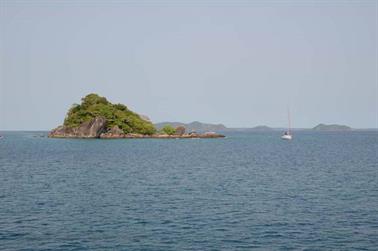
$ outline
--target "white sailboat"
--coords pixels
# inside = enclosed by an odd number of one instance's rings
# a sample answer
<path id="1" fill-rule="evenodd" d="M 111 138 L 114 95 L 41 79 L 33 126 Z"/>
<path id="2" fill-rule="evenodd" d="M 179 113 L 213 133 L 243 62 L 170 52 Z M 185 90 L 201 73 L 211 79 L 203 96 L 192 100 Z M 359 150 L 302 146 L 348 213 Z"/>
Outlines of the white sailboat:
<path id="1" fill-rule="evenodd" d="M 292 140 L 293 137 L 291 133 L 291 122 L 290 115 L 290 111 L 288 108 L 288 121 L 289 125 L 288 130 L 284 132 L 284 133 L 281 137 L 281 139 L 286 140 Z"/>

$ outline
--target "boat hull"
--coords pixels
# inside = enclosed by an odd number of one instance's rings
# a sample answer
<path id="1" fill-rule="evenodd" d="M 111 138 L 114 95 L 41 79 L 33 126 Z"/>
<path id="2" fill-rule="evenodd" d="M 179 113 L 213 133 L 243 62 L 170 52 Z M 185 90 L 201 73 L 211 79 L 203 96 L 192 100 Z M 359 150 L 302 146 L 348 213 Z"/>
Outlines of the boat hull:
<path id="1" fill-rule="evenodd" d="M 283 135 L 282 134 L 281 139 L 286 140 L 292 140 L 292 135 Z"/>

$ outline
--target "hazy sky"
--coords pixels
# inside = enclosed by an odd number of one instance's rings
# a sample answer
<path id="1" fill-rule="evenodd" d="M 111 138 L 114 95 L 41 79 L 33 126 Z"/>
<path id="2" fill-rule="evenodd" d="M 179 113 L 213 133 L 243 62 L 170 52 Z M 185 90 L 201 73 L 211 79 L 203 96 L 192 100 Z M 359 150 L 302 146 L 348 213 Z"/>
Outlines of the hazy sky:
<path id="1" fill-rule="evenodd" d="M 271 126 L 287 126 L 286 108 L 290 105 L 293 127 L 312 127 L 321 122 L 346 124 L 357 128 L 378 127 L 377 40 L 377 1 L 348 1 L 344 0 L 324 1 L 122 1 L 22 1 L 0 0 L 0 129 L 44 129 L 50 129 L 62 123 L 67 109 L 84 95 L 94 92 L 107 97 L 110 101 L 123 103 L 133 110 L 149 116 L 154 122 L 167 121 L 196 121 L 222 123 L 231 127 L 248 127 L 264 124 Z"/>

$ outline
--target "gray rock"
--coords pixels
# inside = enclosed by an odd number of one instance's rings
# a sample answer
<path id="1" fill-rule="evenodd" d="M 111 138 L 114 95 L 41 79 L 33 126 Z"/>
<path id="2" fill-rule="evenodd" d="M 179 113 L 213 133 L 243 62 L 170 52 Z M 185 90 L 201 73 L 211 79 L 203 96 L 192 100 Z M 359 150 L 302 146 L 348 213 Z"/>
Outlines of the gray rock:
<path id="1" fill-rule="evenodd" d="M 96 117 L 91 120 L 85 122 L 80 125 L 80 126 L 76 128 L 72 128 L 64 126 L 60 126 L 55 129 L 54 129 L 49 133 L 49 137 L 62 138 L 97 138 L 105 131 L 106 127 L 106 119 L 102 117 Z"/>
<path id="2" fill-rule="evenodd" d="M 106 127 L 106 119 L 102 117 L 96 117 L 91 120 L 83 123 L 79 126 L 77 133 L 78 137 L 82 137 L 95 138 L 99 137 L 102 132 L 104 132 L 104 131 Z"/>
<path id="3" fill-rule="evenodd" d="M 186 129 L 185 128 L 184 126 L 179 126 L 174 130 L 176 130 L 175 133 L 175 135 L 181 135 L 185 134 Z"/>
<path id="4" fill-rule="evenodd" d="M 115 125 L 106 132 L 105 133 L 101 133 L 100 138 L 124 138 L 126 136 L 122 129 L 121 129 L 116 125 Z"/>
<path id="5" fill-rule="evenodd" d="M 116 125 L 112 127 L 108 132 L 114 134 L 124 134 L 123 130 L 118 127 L 118 125 Z"/>

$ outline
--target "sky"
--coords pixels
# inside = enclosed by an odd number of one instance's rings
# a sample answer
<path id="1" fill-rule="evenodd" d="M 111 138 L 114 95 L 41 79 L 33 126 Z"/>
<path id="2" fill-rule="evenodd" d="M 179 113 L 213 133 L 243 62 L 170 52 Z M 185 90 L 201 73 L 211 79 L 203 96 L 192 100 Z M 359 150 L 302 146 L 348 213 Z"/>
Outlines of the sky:
<path id="1" fill-rule="evenodd" d="M 94 1 L 0 0 L 0 130 L 48 130 L 62 124 L 67 111 L 73 103 L 79 103 L 81 98 L 89 93 L 97 93 L 112 102 L 125 104 L 134 111 L 148 116 L 155 122 L 168 121 L 222 123 L 229 127 L 252 127 L 258 125 L 285 127 L 287 123 L 287 108 L 291 109 L 292 127 L 301 128 L 313 127 L 319 123 L 333 123 L 344 124 L 357 128 L 378 128 L 377 39 L 377 0 L 355 1 L 351 0 L 317 1 L 312 0 L 200 1 L 114 1 Z"/>

